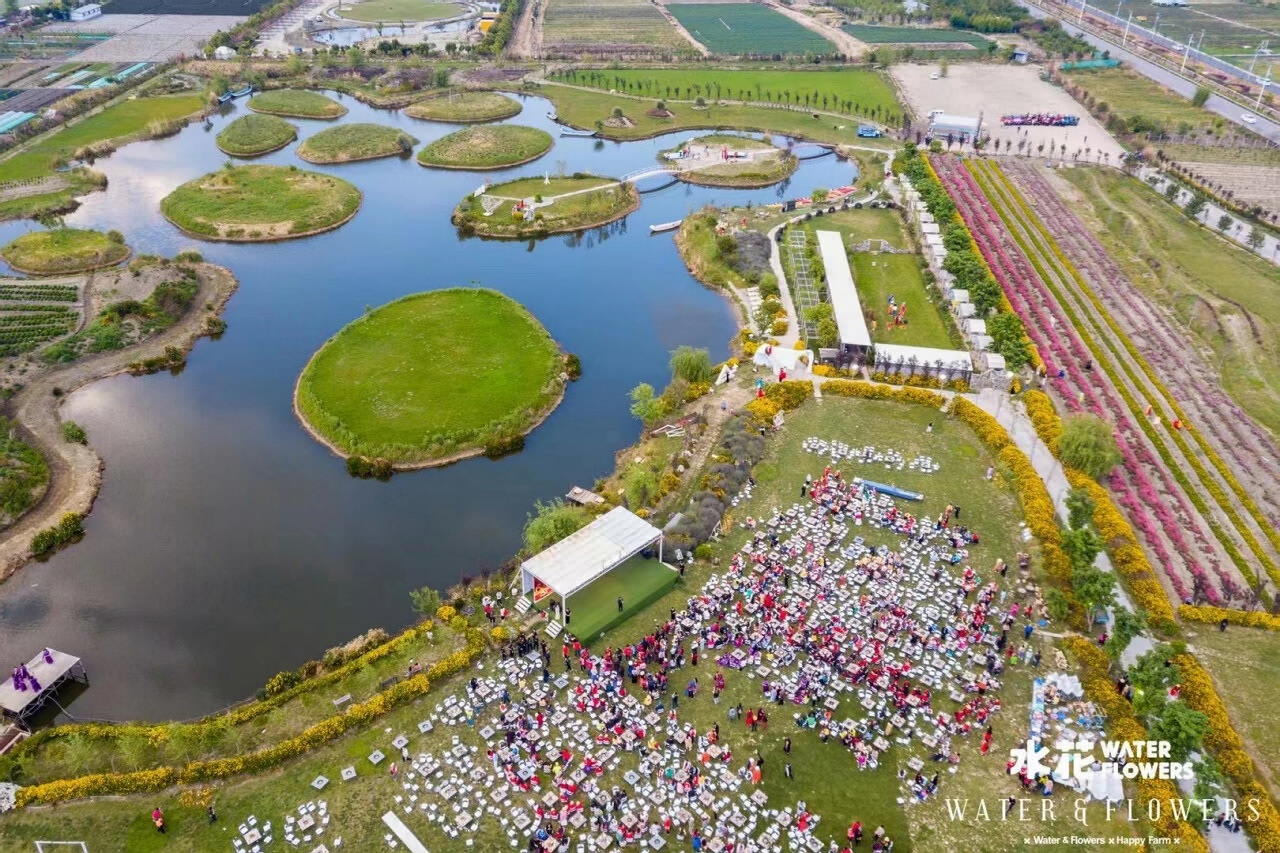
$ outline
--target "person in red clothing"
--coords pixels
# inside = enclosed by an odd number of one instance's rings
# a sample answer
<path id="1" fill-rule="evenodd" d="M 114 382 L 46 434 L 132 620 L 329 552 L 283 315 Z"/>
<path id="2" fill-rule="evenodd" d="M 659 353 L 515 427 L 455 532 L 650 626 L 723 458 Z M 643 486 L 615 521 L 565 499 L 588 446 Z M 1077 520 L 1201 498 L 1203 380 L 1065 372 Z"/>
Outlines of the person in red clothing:
<path id="1" fill-rule="evenodd" d="M 163 813 L 158 805 L 153 811 L 151 817 L 156 829 L 159 833 L 164 834 L 166 830 Z"/>

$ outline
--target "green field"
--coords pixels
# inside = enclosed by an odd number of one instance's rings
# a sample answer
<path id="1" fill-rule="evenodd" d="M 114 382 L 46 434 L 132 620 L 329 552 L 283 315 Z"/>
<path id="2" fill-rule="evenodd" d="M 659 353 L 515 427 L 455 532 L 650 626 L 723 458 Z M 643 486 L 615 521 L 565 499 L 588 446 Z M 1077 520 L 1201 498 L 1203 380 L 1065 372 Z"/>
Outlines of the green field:
<path id="1" fill-rule="evenodd" d="M 569 598 L 570 623 L 566 628 L 586 643 L 610 628 L 645 610 L 647 606 L 675 586 L 679 577 L 677 572 L 656 560 L 635 556 Z M 623 600 L 623 611 L 619 613 L 616 602 L 620 596 Z M 558 596 L 553 596 L 542 603 L 558 600 Z M 667 559 L 674 559 L 670 555 L 664 554 Z"/>
<path id="2" fill-rule="evenodd" d="M 1125 20 L 1132 11 L 1134 26 L 1152 27 L 1157 12 L 1159 16 L 1158 33 L 1183 46 L 1193 36 L 1196 46 L 1208 53 L 1220 56 L 1243 68 L 1248 68 L 1254 56 L 1253 50 L 1269 40 L 1273 52 L 1277 45 L 1275 34 L 1280 31 L 1280 11 L 1274 3 L 1222 2 L 1198 3 L 1183 7 L 1154 7 L 1144 0 L 1124 0 L 1119 7 L 1118 17 Z M 1264 54 L 1259 60 L 1259 73 L 1264 75 L 1268 56 Z M 1111 14 L 1117 14 L 1116 9 L 1102 5 L 1102 9 Z"/>
<path id="3" fill-rule="evenodd" d="M 431 143 L 419 152 L 417 158 L 421 165 L 461 169 L 496 169 L 532 161 L 545 154 L 553 146 L 553 139 L 548 133 L 539 129 L 514 125 L 492 125 L 472 127 L 457 131 Z"/>
<path id="4" fill-rule="evenodd" d="M 373 124 L 356 123 L 340 125 L 321 131 L 303 141 L 296 152 L 301 159 L 316 164 L 333 164 L 374 159 L 409 153 L 418 140 L 397 128 Z"/>
<path id="5" fill-rule="evenodd" d="M 694 47 L 680 36 L 649 0 L 548 0 L 542 34 L 544 50 L 587 51 L 652 51 L 672 54 L 693 53 Z"/>
<path id="6" fill-rule="evenodd" d="M 851 24 L 845 24 L 842 29 L 859 40 L 869 44 L 904 44 L 923 45 L 964 43 L 985 50 L 991 41 L 975 32 L 947 28 L 903 27 Z"/>
<path id="7" fill-rule="evenodd" d="M 1222 120 L 1210 111 L 1194 106 L 1190 100 L 1160 86 L 1144 76 L 1124 68 L 1072 71 L 1064 75 L 1071 83 L 1082 88 L 1100 102 L 1106 102 L 1113 114 L 1126 119 L 1137 116 L 1164 123 L 1173 131 L 1182 123 L 1194 128 L 1209 127 Z"/>
<path id="8" fill-rule="evenodd" d="M 5 528 L 30 507 L 39 493 L 48 483 L 49 473 L 47 465 L 36 450 L 19 440 L 7 418 L 0 418 L 0 492 L 0 529 Z"/>
<path id="9" fill-rule="evenodd" d="M 302 236 L 336 227 L 354 215 L 361 202 L 361 192 L 346 181 L 326 175 L 283 166 L 246 165 L 223 168 L 180 186 L 161 201 L 161 212 L 174 224 L 193 235 L 228 241 L 267 241 Z"/>
<path id="10" fill-rule="evenodd" d="M 667 6 L 668 11 L 700 42 L 713 53 L 724 55 L 776 55 L 831 54 L 838 52 L 836 46 L 821 36 L 768 7 L 744 3 L 714 4 L 675 4 Z"/>
<path id="11" fill-rule="evenodd" d="M 463 11 L 462 7 L 455 3 L 426 0 L 363 0 L 357 3 L 343 6 L 340 11 L 342 17 L 352 20 L 366 22 L 432 21 L 458 15 Z"/>
<path id="12" fill-rule="evenodd" d="M 325 95 L 305 90 L 281 89 L 263 92 L 251 98 L 247 105 L 256 112 L 288 117 L 330 119 L 339 117 L 348 111 L 345 107 Z"/>
<path id="13" fill-rule="evenodd" d="M 180 95 L 120 101 L 104 110 L 41 139 L 32 145 L 0 163 L 0 183 L 49 175 L 58 163 L 71 159 L 82 147 L 109 140 L 118 140 L 144 132 L 154 123 L 164 123 L 185 118 L 199 111 L 204 105 L 203 98 L 193 95 Z"/>
<path id="14" fill-rule="evenodd" d="M 384 458 L 399 464 L 427 463 L 468 448 L 480 446 L 497 436 L 525 433 L 559 398 L 561 357 L 550 335 L 525 308 L 499 292 L 481 289 L 455 288 L 408 296 L 375 310 L 352 322 L 326 343 L 307 364 L 297 385 L 297 408 L 312 427 L 345 454 Z"/>
<path id="15" fill-rule="evenodd" d="M 564 72 L 554 78 L 572 84 L 607 91 L 612 90 L 649 99 L 692 101 L 701 96 L 712 105 L 708 110 L 693 113 L 674 104 L 668 104 L 677 117 L 674 121 L 697 121 L 700 115 L 705 121 L 714 110 L 752 110 L 752 116 L 772 116 L 775 122 L 813 123 L 813 119 L 802 113 L 789 116 L 787 112 L 738 106 L 722 107 L 716 103 L 721 100 L 786 104 L 851 115 L 884 117 L 900 115 L 901 107 L 884 77 L 877 72 L 859 69 L 831 71 L 726 70 L 697 68 L 693 69 L 605 69 Z M 631 107 L 625 109 L 629 117 L 641 122 L 645 119 L 640 110 Z M 732 126 L 727 120 L 716 120 L 717 125 Z M 645 103 L 644 110 L 653 104 Z"/>
<path id="16" fill-rule="evenodd" d="M 416 102 L 405 108 L 405 114 L 416 119 L 456 123 L 477 123 L 499 120 L 515 116 L 521 112 L 522 105 L 514 99 L 500 93 L 483 91 L 465 91 L 439 96 Z"/>
<path id="17" fill-rule="evenodd" d="M 235 156 L 248 157 L 256 156 L 280 149 L 291 143 L 297 136 L 297 128 L 275 115 L 250 113 L 234 121 L 218 134 L 216 141 L 218 148 L 225 153 Z"/>
<path id="18" fill-rule="evenodd" d="M 621 186 L 612 178 L 584 176 L 564 178 L 552 178 L 548 184 L 541 178 L 526 178 L 491 186 L 486 194 L 504 199 L 515 199 L 500 203 L 489 216 L 484 215 L 481 200 L 469 197 L 463 200 L 455 211 L 453 221 L 465 233 L 475 233 L 486 236 L 512 238 L 583 230 L 605 224 L 623 217 L 639 206 L 639 196 L 633 186 Z M 519 200 L 542 198 L 549 201 L 558 196 L 551 204 L 536 209 L 534 222 L 525 221 L 514 208 Z"/>
<path id="19" fill-rule="evenodd" d="M 1068 169 L 1061 172 L 1083 195 L 1082 213 L 1102 225 L 1097 235 L 1133 283 L 1151 298 L 1171 310 L 1215 355 L 1211 363 L 1219 365 L 1225 390 L 1249 414 L 1274 432 L 1280 433 L 1280 377 L 1274 367 L 1280 360 L 1280 296 L 1275 265 L 1195 224 L 1143 182 L 1108 170 Z"/>
<path id="20" fill-rule="evenodd" d="M 110 239 L 107 234 L 91 230 L 68 228 L 57 228 L 48 230 L 30 232 L 20 236 L 0 249 L 0 256 L 15 269 L 25 273 L 41 275 L 53 275 L 80 272 L 116 264 L 128 257 L 130 250 L 120 241 Z"/>

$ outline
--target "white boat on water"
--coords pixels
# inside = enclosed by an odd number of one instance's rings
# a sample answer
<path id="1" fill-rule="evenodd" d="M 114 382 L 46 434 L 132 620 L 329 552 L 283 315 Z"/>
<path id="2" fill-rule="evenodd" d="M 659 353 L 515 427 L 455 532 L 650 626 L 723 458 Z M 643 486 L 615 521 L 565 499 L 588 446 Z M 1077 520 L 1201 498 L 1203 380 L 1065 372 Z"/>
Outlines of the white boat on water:
<path id="1" fill-rule="evenodd" d="M 651 234 L 661 233 L 679 228 L 682 223 L 682 219 L 674 221 L 650 225 L 649 227 Z"/>
<path id="2" fill-rule="evenodd" d="M 562 128 L 560 131 L 560 137 L 592 137 L 596 135 L 596 131 L 592 130 L 581 130 L 570 128 Z"/>

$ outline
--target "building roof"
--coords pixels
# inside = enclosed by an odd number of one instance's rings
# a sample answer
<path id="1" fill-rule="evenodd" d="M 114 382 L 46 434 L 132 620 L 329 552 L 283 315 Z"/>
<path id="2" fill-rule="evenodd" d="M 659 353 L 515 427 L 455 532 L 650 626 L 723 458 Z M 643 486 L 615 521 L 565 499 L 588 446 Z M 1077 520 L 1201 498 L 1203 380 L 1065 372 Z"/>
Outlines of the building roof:
<path id="1" fill-rule="evenodd" d="M 522 570 L 563 597 L 582 589 L 659 538 L 662 531 L 622 507 L 617 507 L 522 563 Z"/>
<path id="2" fill-rule="evenodd" d="M 42 652 L 26 663 L 28 670 L 41 686 L 41 690 L 36 692 L 29 689 L 21 692 L 15 688 L 12 675 L 0 684 L 0 710 L 10 715 L 23 716 L 23 711 L 43 693 L 55 685 L 80 662 L 79 658 L 50 648 L 53 663 L 46 663 Z"/>
<path id="3" fill-rule="evenodd" d="M 978 117 L 955 115 L 942 113 L 934 116 L 931 121 L 931 127 L 934 132 L 950 130 L 961 131 L 971 133 L 976 133 L 979 122 Z"/>
<path id="4" fill-rule="evenodd" d="M 919 365 L 934 365 L 938 360 L 942 360 L 944 368 L 972 370 L 972 359 L 967 351 L 887 344 L 877 344 L 875 348 L 875 357 L 877 364 L 889 362 L 896 363 L 900 355 L 904 364 L 909 362 L 915 356 Z"/>
<path id="5" fill-rule="evenodd" d="M 870 347 L 871 340 L 847 257 L 842 235 L 833 231 L 817 231 L 816 235 L 827 278 L 829 296 L 841 343 L 847 346 Z"/>

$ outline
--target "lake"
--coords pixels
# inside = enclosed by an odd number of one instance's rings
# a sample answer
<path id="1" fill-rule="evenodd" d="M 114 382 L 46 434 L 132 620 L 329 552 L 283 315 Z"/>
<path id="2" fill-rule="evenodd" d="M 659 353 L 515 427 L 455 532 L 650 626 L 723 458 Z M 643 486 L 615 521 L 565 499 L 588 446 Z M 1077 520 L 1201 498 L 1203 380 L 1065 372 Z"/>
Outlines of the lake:
<path id="1" fill-rule="evenodd" d="M 274 244 L 208 244 L 183 235 L 159 214 L 160 200 L 181 183 L 220 167 L 227 159 L 213 144 L 216 133 L 247 109 L 242 101 L 168 139 L 129 145 L 94 166 L 109 176 L 108 191 L 87 196 L 68 224 L 121 231 L 136 252 L 169 255 L 190 247 L 235 272 L 241 286 L 224 313 L 229 329 L 219 341 L 201 340 L 181 374 L 111 378 L 76 393 L 64 405 L 64 416 L 84 426 L 107 468 L 84 540 L 43 563 L 31 563 L 0 586 L 0 659 L 17 663 L 49 645 L 84 658 L 92 685 L 68 709 L 79 719 L 183 719 L 210 712 L 249 696 L 271 676 L 373 627 L 396 631 L 413 619 L 407 592 L 424 584 L 446 589 L 464 575 L 498 567 L 519 548 L 521 526 L 536 500 L 551 500 L 612 470 L 614 452 L 636 440 L 640 424 L 629 415 L 628 390 L 638 383 L 666 384 L 668 352 L 683 343 L 704 347 L 723 360 L 737 325 L 729 302 L 688 275 L 669 234 L 650 236 L 647 225 L 680 218 L 707 203 L 772 202 L 851 182 L 854 166 L 829 157 L 805 162 L 787 186 L 751 191 L 672 186 L 643 196 L 641 209 L 620 223 L 585 234 L 514 243 L 460 238 L 448 218 L 455 204 L 484 181 L 566 170 L 619 176 L 653 163 L 659 151 L 698 134 L 691 130 L 630 144 L 566 137 L 538 162 L 493 174 L 430 170 L 400 158 L 330 167 L 305 165 L 289 148 L 257 160 L 331 172 L 357 184 L 366 196 L 353 221 L 325 235 Z M 388 483 L 351 479 L 340 460 L 306 435 L 290 412 L 293 384 L 310 356 L 325 340 L 365 310 L 407 294 L 475 282 L 500 290 L 527 306 L 564 348 L 581 356 L 584 372 L 555 413 L 529 437 L 524 451 L 494 462 L 480 457 L 446 468 L 397 475 Z M 347 122 L 369 121 L 399 126 L 426 143 L 459 128 L 372 109 L 346 96 Z M 556 132 L 545 99 L 529 98 L 515 121 Z M 0 244 L 38 225 L 10 222 L 0 227 Z M 332 123 L 294 119 L 302 139 Z"/>

